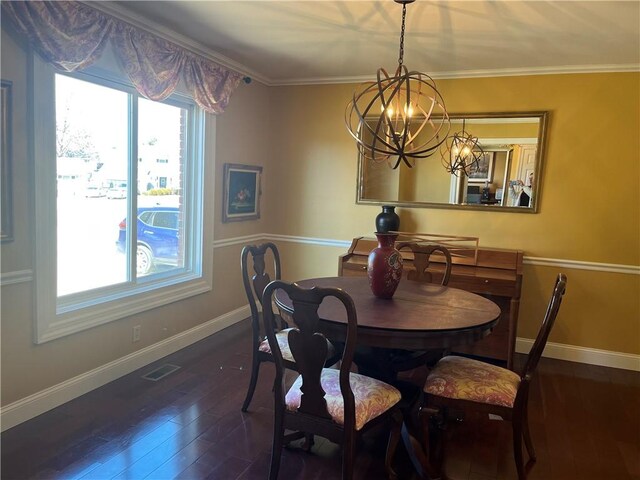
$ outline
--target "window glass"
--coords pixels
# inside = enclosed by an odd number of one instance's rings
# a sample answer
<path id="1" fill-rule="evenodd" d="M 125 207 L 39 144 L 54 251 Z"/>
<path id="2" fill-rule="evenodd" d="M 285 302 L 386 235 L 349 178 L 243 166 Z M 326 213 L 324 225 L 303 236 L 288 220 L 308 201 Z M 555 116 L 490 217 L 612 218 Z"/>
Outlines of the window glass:
<path id="1" fill-rule="evenodd" d="M 58 297 L 127 282 L 134 282 L 139 278 L 184 267 L 185 249 L 183 243 L 185 236 L 178 233 L 178 217 L 182 215 L 182 176 L 186 153 L 188 110 L 174 105 L 147 100 L 117 89 L 56 73 L 57 217 L 57 254 Z M 131 185 L 129 157 L 139 159 L 134 163 L 137 186 Z M 171 230 L 159 232 L 146 228 L 152 215 L 156 215 L 155 226 Z M 132 205 L 141 222 L 128 222 L 127 213 Z M 128 141 L 136 135 L 138 139 L 135 153 Z M 129 267 L 132 263 L 131 255 L 135 255 L 135 270 Z M 136 225 L 136 231 L 132 232 L 131 225 Z"/>
<path id="2" fill-rule="evenodd" d="M 141 193 L 138 205 L 138 212 L 141 216 L 150 208 L 154 209 L 153 226 L 171 230 L 151 230 L 138 227 L 137 260 L 137 275 L 147 275 L 183 267 L 185 250 L 183 242 L 185 237 L 178 230 L 178 217 L 183 216 L 182 185 L 186 147 L 185 143 L 188 113 L 186 109 L 141 98 L 138 103 L 139 130 L 138 135 L 138 188 Z M 158 157 L 165 161 L 157 162 Z"/>
<path id="3" fill-rule="evenodd" d="M 176 229 L 178 224 L 178 216 L 176 212 L 157 211 L 153 218 L 153 223 L 155 227 L 165 228 Z"/>
<path id="4" fill-rule="evenodd" d="M 152 225 L 153 212 L 149 211 L 145 211 L 140 214 L 139 219 L 144 223 L 148 225 Z"/>
<path id="5" fill-rule="evenodd" d="M 128 96 L 125 92 L 59 74 L 55 76 L 56 105 L 57 233 L 57 291 L 59 296 L 121 283 L 127 280 L 127 266 L 125 258 L 116 251 L 115 245 L 117 226 L 126 216 L 127 208 L 128 152 Z"/>
<path id="6" fill-rule="evenodd" d="M 205 185 L 212 185 L 211 169 L 205 169 L 204 140 L 205 116 L 192 99 L 177 92 L 159 103 L 141 97 L 125 76 L 107 66 L 92 66 L 80 72 L 60 73 L 34 55 L 33 62 L 32 114 L 34 171 L 35 249 L 35 342 L 41 343 L 209 291 L 212 283 L 211 218 L 203 213 Z M 207 129 L 215 134 L 215 119 L 211 116 Z M 154 216 L 158 213 L 158 226 L 154 225 Z"/>

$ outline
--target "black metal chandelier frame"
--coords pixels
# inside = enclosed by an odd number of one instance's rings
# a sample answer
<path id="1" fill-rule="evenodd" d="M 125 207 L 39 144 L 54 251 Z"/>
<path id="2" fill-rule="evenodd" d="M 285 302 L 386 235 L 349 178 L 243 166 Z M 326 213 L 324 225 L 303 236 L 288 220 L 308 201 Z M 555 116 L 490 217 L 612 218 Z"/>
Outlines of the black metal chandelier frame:
<path id="1" fill-rule="evenodd" d="M 465 120 L 463 119 L 462 131 L 454 134 L 451 141 L 443 144 L 444 147 L 441 153 L 442 159 L 442 163 L 448 173 L 458 176 L 461 174 L 468 176 L 472 171 L 477 170 L 480 160 L 484 157 L 484 152 L 479 142 L 478 138 L 473 136 L 465 130 Z"/>
<path id="2" fill-rule="evenodd" d="M 436 87 L 435 82 L 429 75 L 416 71 L 409 71 L 404 64 L 404 41 L 406 17 L 406 5 L 415 0 L 393 0 L 403 5 L 398 66 L 394 75 L 390 76 L 384 68 L 380 68 L 377 73 L 377 81 L 362 84 L 354 94 L 345 111 L 345 122 L 350 133 L 357 143 L 360 154 L 365 158 L 377 162 L 386 162 L 395 170 L 402 162 L 411 169 L 416 159 L 430 157 L 447 139 L 450 127 L 450 121 L 442 96 Z M 430 128 L 425 132 L 427 124 Z"/>

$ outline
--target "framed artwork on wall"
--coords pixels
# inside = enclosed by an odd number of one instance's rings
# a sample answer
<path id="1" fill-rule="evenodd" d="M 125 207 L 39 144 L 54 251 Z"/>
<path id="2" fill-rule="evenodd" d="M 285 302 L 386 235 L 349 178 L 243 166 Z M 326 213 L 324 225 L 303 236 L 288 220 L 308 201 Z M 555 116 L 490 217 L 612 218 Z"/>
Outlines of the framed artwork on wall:
<path id="1" fill-rule="evenodd" d="M 482 156 L 478 162 L 478 164 L 471 167 L 468 177 L 468 183 L 482 183 L 487 182 L 491 183 L 493 179 L 494 152 L 483 152 Z"/>
<path id="2" fill-rule="evenodd" d="M 12 98 L 11 94 L 12 82 L 3 80 L 0 83 L 0 140 L 1 144 L 0 149 L 0 241 L 5 242 L 13 240 L 12 186 L 11 169 L 12 155 L 11 143 L 12 141 Z"/>
<path id="3" fill-rule="evenodd" d="M 223 201 L 223 215 L 222 220 L 224 223 L 236 221 L 254 220 L 260 218 L 261 175 L 262 173 L 262 167 L 249 165 L 235 164 L 224 164 L 223 189 L 224 198 Z"/>

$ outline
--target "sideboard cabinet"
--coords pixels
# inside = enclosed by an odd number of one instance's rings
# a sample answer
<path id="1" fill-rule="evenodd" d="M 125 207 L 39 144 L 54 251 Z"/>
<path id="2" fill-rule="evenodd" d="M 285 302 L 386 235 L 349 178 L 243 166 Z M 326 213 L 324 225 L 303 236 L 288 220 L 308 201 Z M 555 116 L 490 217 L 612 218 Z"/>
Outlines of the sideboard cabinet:
<path id="1" fill-rule="evenodd" d="M 513 362 L 522 279 L 522 270 L 523 252 L 514 250 L 478 248 L 473 264 L 469 264 L 468 259 L 453 257 L 451 277 L 448 285 L 482 295 L 498 304 L 502 312 L 498 323 L 490 335 L 475 344 L 456 347 L 455 352 L 496 360 L 504 363 L 508 368 L 512 368 Z M 376 239 L 358 237 L 353 240 L 347 253 L 339 257 L 338 271 L 340 276 L 366 275 L 368 254 L 377 246 Z M 429 266 L 428 272 L 432 274 L 433 282 L 440 281 L 444 269 L 443 258 L 434 257 Z M 402 248 L 404 268 L 402 281 L 407 281 L 406 276 L 410 270 L 414 269 L 412 252 Z"/>

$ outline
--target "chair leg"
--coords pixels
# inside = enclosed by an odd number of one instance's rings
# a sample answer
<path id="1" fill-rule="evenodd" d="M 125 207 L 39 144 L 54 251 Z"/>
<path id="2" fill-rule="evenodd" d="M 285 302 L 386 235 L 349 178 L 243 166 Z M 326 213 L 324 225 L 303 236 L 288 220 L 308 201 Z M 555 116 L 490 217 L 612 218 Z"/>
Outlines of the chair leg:
<path id="1" fill-rule="evenodd" d="M 401 434 L 403 419 L 401 411 L 397 411 L 392 416 L 392 424 L 385 459 L 385 467 L 389 480 L 397 480 L 397 475 L 393 468 L 392 463 Z"/>
<path id="2" fill-rule="evenodd" d="M 536 454 L 533 445 L 530 433 L 529 425 L 528 412 L 528 406 L 524 407 L 523 429 L 523 433 L 525 445 L 531 461 L 536 462 Z"/>
<path id="3" fill-rule="evenodd" d="M 514 456 L 518 477 L 519 480 L 526 480 L 526 475 L 525 470 L 523 462 L 522 445 L 523 434 L 522 429 L 522 420 L 518 418 L 512 421 L 513 446 L 514 452 Z"/>
<path id="4" fill-rule="evenodd" d="M 343 446 L 342 473 L 342 480 L 353 480 L 354 463 L 355 465 L 356 443 L 355 434 L 352 432 L 346 434 Z"/>
<path id="5" fill-rule="evenodd" d="M 275 411 L 274 428 L 273 440 L 269 480 L 277 480 L 281 458 L 284 440 L 284 421 L 282 408 L 276 407 Z"/>
<path id="6" fill-rule="evenodd" d="M 419 418 L 421 425 L 421 429 L 422 445 L 417 447 L 421 447 L 422 453 L 418 459 L 420 463 L 420 467 L 423 472 L 423 476 L 432 479 L 438 479 L 444 477 L 442 473 L 444 436 L 442 431 L 444 428 L 443 412 L 434 407 L 422 407 L 419 414 Z"/>
<path id="7" fill-rule="evenodd" d="M 250 382 L 248 390 L 242 408 L 242 412 L 246 412 L 252 399 L 257 383 L 260 366 L 261 361 L 259 361 L 257 352 L 254 352 L 252 363 L 252 368 Z"/>

